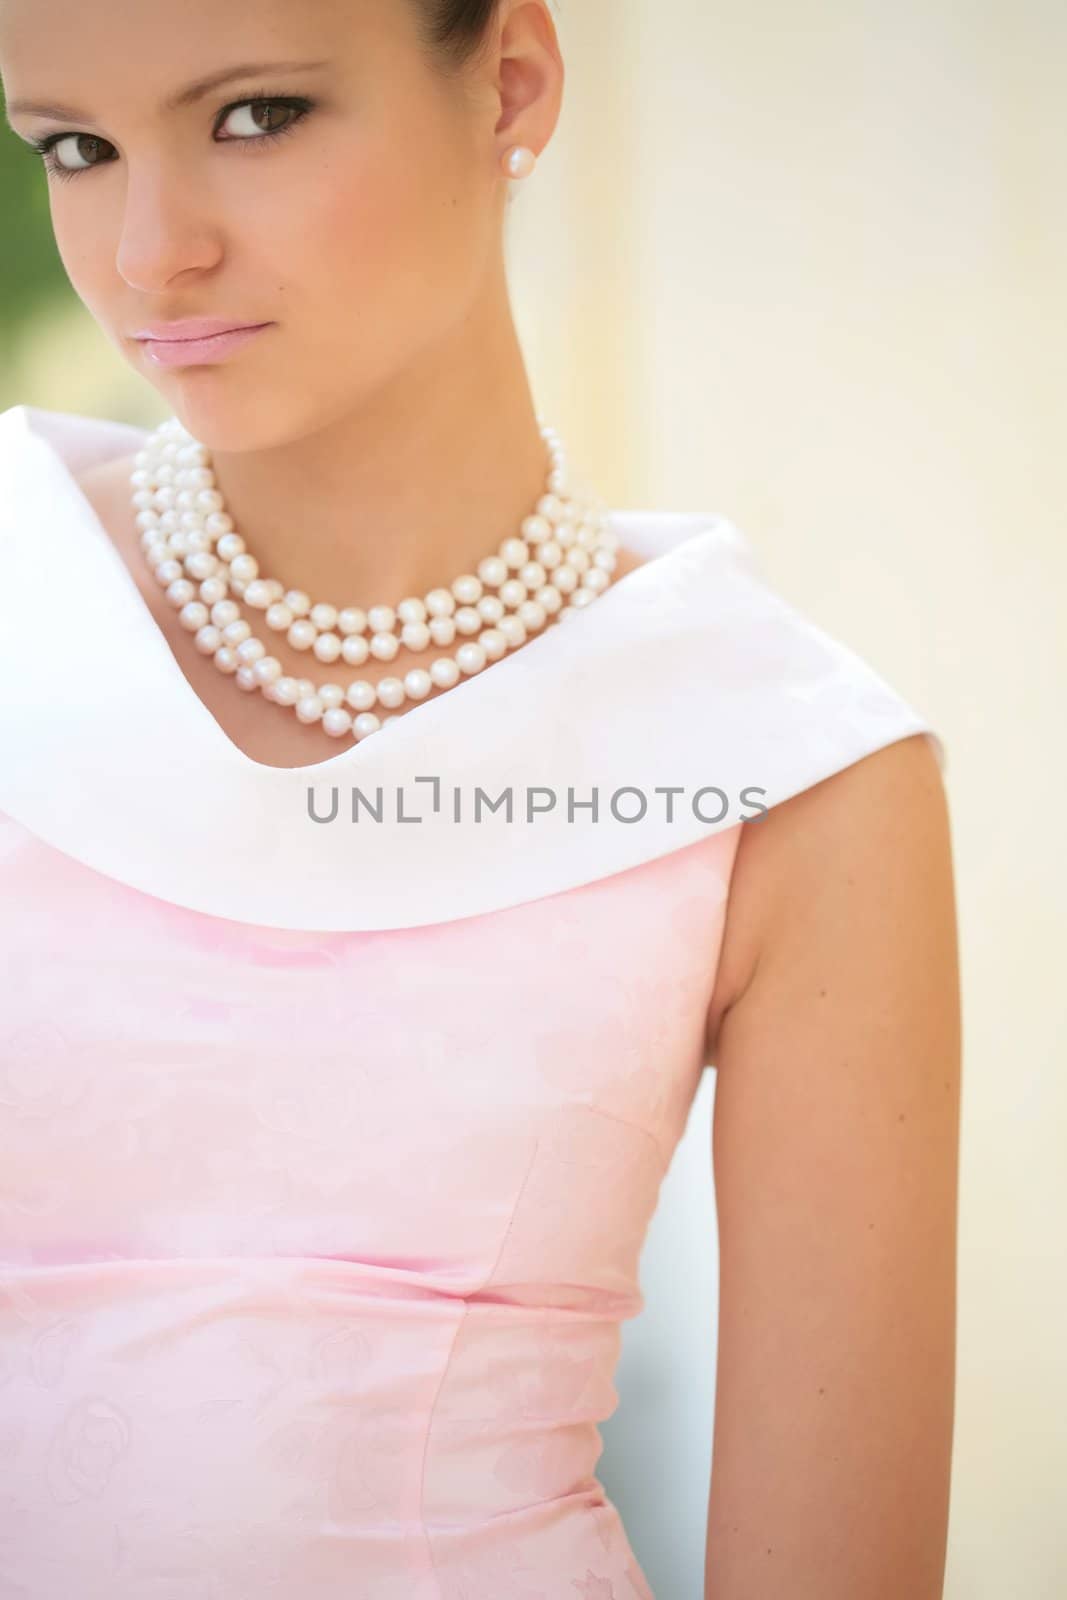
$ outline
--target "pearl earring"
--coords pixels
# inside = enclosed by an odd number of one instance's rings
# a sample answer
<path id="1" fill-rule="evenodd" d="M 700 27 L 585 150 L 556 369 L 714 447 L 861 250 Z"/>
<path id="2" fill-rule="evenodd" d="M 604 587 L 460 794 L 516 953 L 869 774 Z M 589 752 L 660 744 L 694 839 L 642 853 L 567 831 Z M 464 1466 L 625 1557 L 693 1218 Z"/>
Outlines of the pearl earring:
<path id="1" fill-rule="evenodd" d="M 535 169 L 537 159 L 533 151 L 527 147 L 519 145 L 510 149 L 505 158 L 504 165 L 510 177 L 519 180 L 529 177 Z"/>

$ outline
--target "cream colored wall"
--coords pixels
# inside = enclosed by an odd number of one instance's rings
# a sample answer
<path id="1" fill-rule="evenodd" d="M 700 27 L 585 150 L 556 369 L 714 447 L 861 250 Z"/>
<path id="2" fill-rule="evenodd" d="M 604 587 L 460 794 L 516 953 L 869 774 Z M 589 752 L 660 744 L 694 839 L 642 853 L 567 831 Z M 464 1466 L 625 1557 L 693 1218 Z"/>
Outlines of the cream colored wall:
<path id="1" fill-rule="evenodd" d="M 1066 1467 L 1065 1101 L 1064 858 L 1057 804 L 1064 791 L 1064 481 L 1067 237 L 1062 80 L 1067 53 L 1067 8 L 1058 0 L 963 5 L 957 0 L 787 0 L 755 7 L 750 0 L 560 0 L 569 85 L 562 123 L 536 177 L 517 193 L 509 240 L 516 304 L 539 400 L 612 504 L 725 511 L 751 535 L 771 576 L 797 605 L 865 655 L 934 720 L 947 741 L 959 884 L 966 1042 L 961 1215 L 959 1378 L 947 1600 L 1060 1600 L 1067 1591 L 1067 1552 L 1060 1529 Z M 618 1413 L 606 1426 L 602 1470 L 661 1600 L 695 1600 L 700 1593 L 714 1366 L 715 1225 L 708 1152 L 713 1080 L 710 1074 L 665 1187 L 643 1264 L 648 1310 L 625 1330 Z M 13 391 L 22 399 L 67 409 L 154 415 L 153 398 L 77 315 L 34 349 Z"/>
<path id="2" fill-rule="evenodd" d="M 754 6 L 750 0 L 562 0 L 558 14 L 570 74 L 558 138 L 517 206 L 511 234 L 516 294 L 540 398 L 609 502 L 726 512 L 751 535 L 771 576 L 796 604 L 871 660 L 946 736 L 958 879 L 965 1014 L 956 1447 L 947 1600 L 1062 1600 L 1067 1588 L 1063 1509 L 1067 1464 L 1067 1115 L 1064 846 L 1058 810 L 1066 779 L 1063 736 L 1067 391 L 1065 99 L 1067 11 L 1060 0 L 962 5 L 958 0 L 799 0 Z M 617 1415 L 606 1425 L 602 1472 L 625 1515 L 659 1600 L 696 1600 L 709 1443 L 715 1240 L 708 1171 L 709 1083 L 670 1175 L 643 1264 L 647 1311 L 626 1329 Z"/>

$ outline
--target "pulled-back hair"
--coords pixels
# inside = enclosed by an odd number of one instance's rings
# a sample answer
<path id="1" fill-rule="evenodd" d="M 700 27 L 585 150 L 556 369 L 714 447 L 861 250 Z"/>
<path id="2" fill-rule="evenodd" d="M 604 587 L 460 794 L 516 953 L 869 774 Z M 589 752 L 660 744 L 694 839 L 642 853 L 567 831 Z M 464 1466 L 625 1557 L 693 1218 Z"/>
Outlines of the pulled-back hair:
<path id="1" fill-rule="evenodd" d="M 458 71 L 474 56 L 485 41 L 489 27 L 497 12 L 499 0 L 415 0 L 419 21 L 419 35 L 431 54 L 445 63 L 446 69 Z"/>

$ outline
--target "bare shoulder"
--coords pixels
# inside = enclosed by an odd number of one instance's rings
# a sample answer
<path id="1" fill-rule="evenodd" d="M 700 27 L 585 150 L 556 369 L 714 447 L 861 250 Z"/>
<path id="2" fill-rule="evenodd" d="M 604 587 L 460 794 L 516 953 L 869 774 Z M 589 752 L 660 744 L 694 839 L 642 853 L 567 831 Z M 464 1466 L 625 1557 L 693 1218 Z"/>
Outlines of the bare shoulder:
<path id="1" fill-rule="evenodd" d="M 907 859 L 951 875 L 951 846 L 948 808 L 942 775 L 929 740 L 915 734 L 888 745 L 773 808 L 759 820 L 744 824 L 732 880 L 725 933 L 708 1021 L 708 1041 L 713 1050 L 725 1016 L 751 985 L 761 958 L 791 936 L 810 949 L 816 908 L 851 917 L 861 896 L 885 905 L 902 883 L 895 868 Z"/>

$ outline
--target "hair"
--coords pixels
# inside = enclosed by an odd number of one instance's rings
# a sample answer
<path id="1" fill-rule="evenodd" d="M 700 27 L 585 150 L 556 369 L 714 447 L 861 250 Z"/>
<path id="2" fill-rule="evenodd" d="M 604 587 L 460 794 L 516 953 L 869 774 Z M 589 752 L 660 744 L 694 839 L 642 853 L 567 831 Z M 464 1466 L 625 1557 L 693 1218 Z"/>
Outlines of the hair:
<path id="1" fill-rule="evenodd" d="M 433 58 L 443 64 L 448 73 L 458 73 L 476 56 L 487 40 L 490 26 L 498 12 L 499 0 L 415 0 L 421 41 Z"/>

